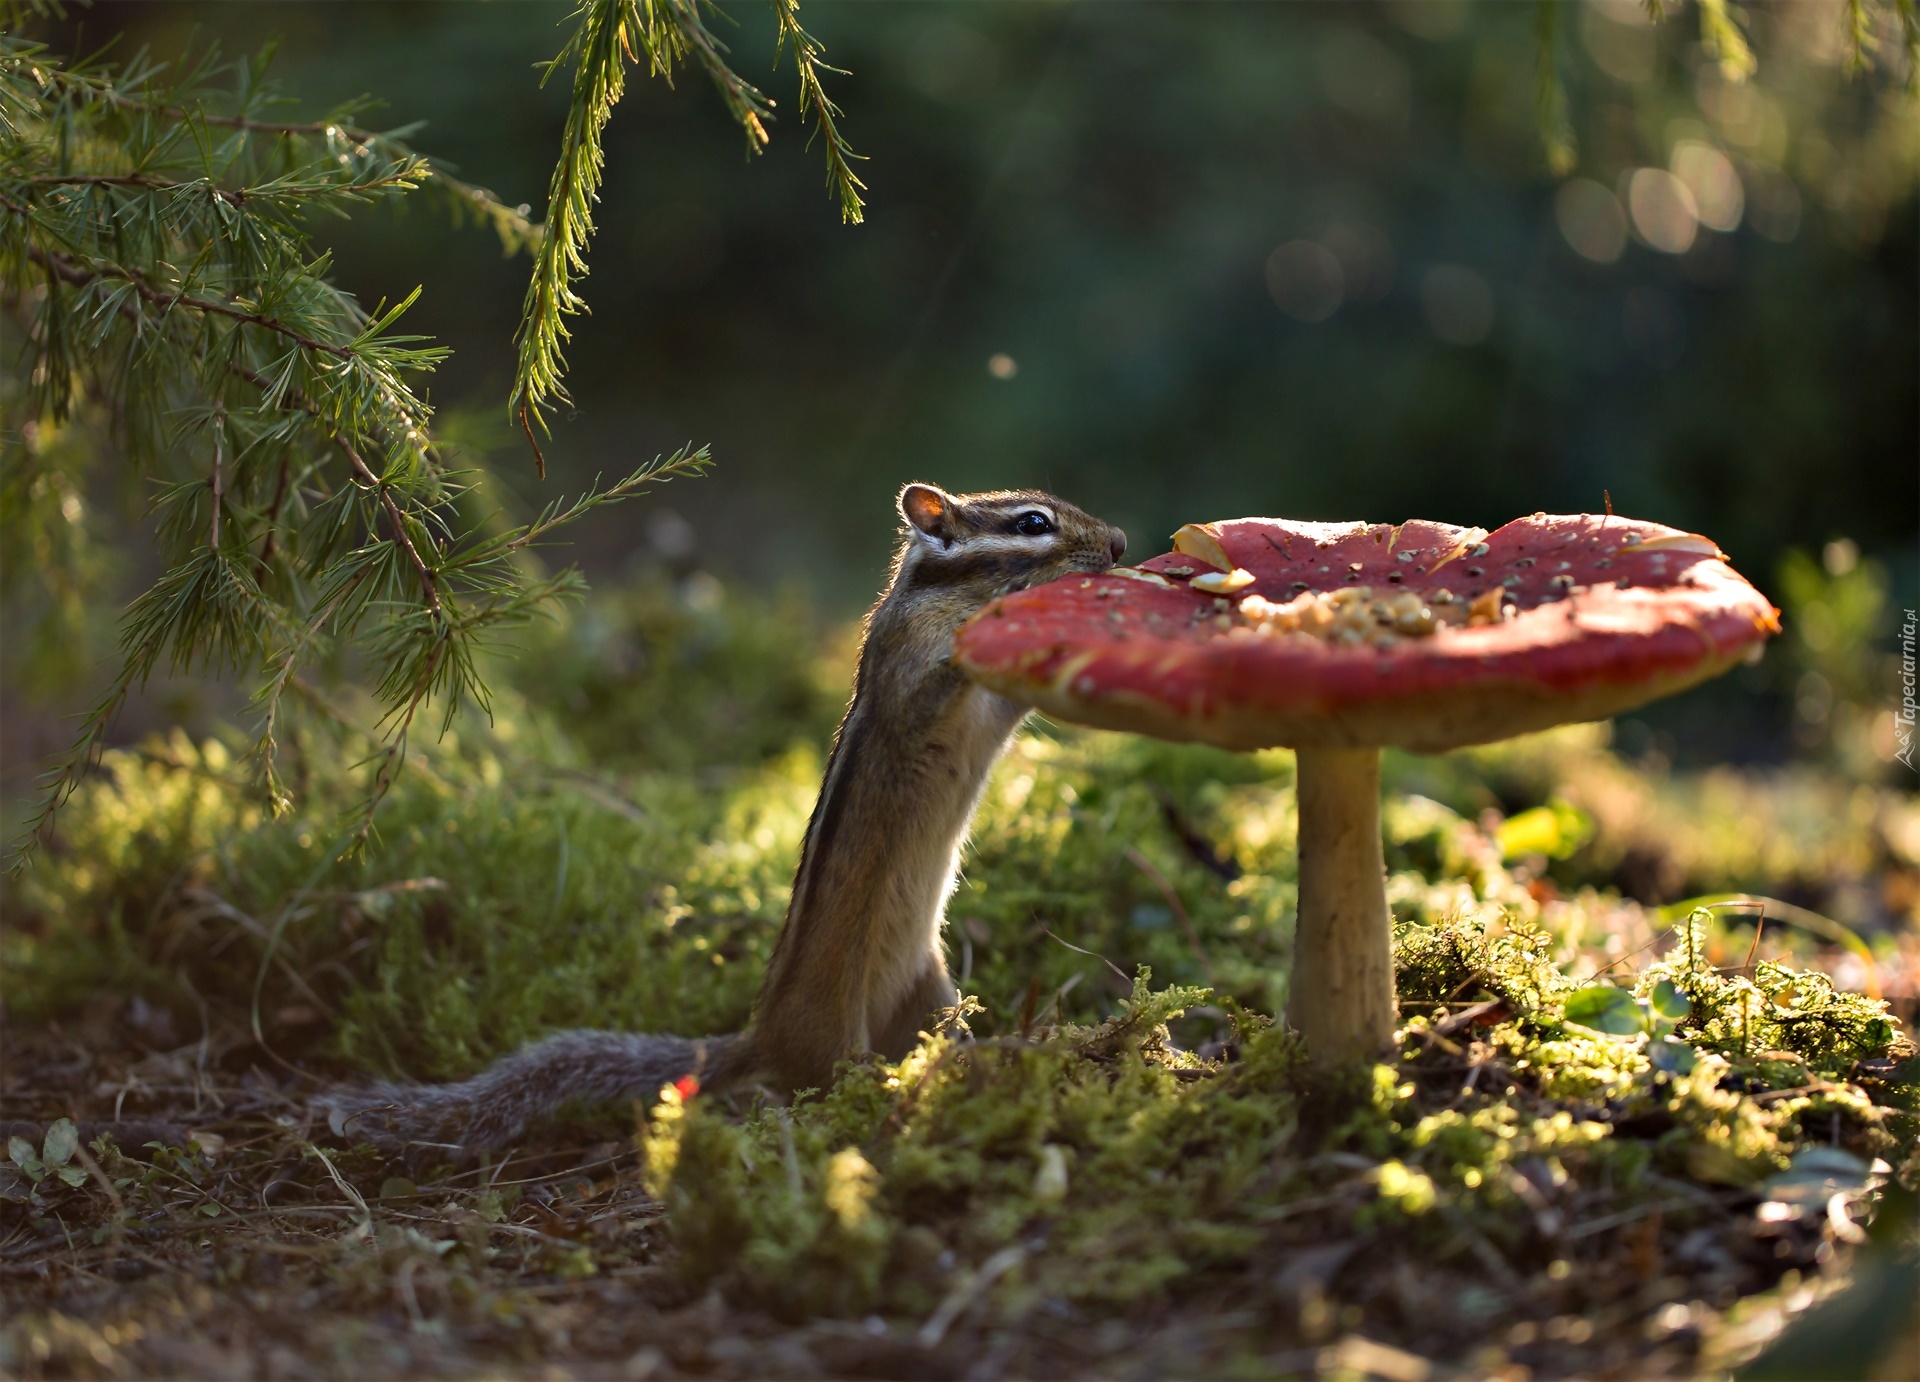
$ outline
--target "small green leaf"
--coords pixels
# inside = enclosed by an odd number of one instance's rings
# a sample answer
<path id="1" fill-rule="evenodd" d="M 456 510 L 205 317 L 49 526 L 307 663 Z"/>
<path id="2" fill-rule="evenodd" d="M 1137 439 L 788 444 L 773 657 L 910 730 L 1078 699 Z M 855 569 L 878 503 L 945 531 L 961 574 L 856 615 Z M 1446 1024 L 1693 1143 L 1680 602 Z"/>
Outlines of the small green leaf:
<path id="1" fill-rule="evenodd" d="M 1697 1055 L 1693 1048 L 1687 1043 L 1669 1037 L 1651 1044 L 1647 1052 L 1650 1062 L 1655 1069 L 1670 1075 L 1680 1076 L 1690 1073 L 1697 1063 Z"/>
<path id="2" fill-rule="evenodd" d="M 1646 1019 L 1644 1011 L 1628 991 L 1614 986 L 1601 984 L 1588 986 L 1578 990 L 1568 997 L 1565 1008 L 1565 1021 L 1605 1034 L 1619 1036 L 1632 1036 L 1646 1030 Z"/>
<path id="3" fill-rule="evenodd" d="M 222 1212 L 219 1205 L 212 1203 L 207 1203 L 199 1206 L 197 1212 L 206 1217 L 211 1218 L 218 1217 Z"/>
<path id="4" fill-rule="evenodd" d="M 1814 1146 L 1793 1154 L 1790 1163 L 1790 1173 L 1817 1174 L 1835 1177 L 1857 1186 L 1864 1186 L 1871 1173 L 1869 1164 L 1853 1154 L 1838 1148 Z"/>
<path id="5" fill-rule="evenodd" d="M 13 1163 L 36 1178 L 45 1172 L 31 1143 L 25 1139 L 17 1136 L 11 1136 L 8 1140 L 8 1156 Z"/>
<path id="6" fill-rule="evenodd" d="M 1870 1183 L 1871 1171 L 1866 1162 L 1838 1148 L 1816 1147 L 1794 1154 L 1788 1169 L 1767 1179 L 1760 1188 L 1770 1199 L 1813 1208 L 1824 1206 L 1834 1195 L 1861 1191 Z"/>
<path id="7" fill-rule="evenodd" d="M 1691 1010 L 1691 998 L 1670 980 L 1662 980 L 1655 987 L 1649 999 L 1650 1007 L 1659 1017 L 1676 1023 L 1686 1018 Z"/>
<path id="8" fill-rule="evenodd" d="M 71 1161 L 79 1145 L 79 1138 L 76 1126 L 71 1119 L 63 1117 L 54 1121 L 47 1130 L 43 1146 L 43 1158 L 49 1168 L 59 1168 Z"/>
<path id="9" fill-rule="evenodd" d="M 88 1178 L 88 1173 L 84 1168 L 69 1165 L 58 1168 L 58 1176 L 68 1187 L 79 1188 Z"/>
<path id="10" fill-rule="evenodd" d="M 378 1197 L 384 1200 L 411 1197 L 418 1193 L 416 1183 L 403 1177 L 391 1177 L 383 1181 Z"/>

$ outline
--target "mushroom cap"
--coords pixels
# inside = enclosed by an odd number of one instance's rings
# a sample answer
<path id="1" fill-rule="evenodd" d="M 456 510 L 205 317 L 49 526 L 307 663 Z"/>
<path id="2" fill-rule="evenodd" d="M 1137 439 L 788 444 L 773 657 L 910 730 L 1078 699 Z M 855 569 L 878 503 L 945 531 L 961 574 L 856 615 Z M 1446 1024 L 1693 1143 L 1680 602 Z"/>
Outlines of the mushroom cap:
<path id="1" fill-rule="evenodd" d="M 1429 753 L 1614 715 L 1709 679 L 1751 655 L 1779 628 L 1776 611 L 1708 539 L 1662 525 L 1612 516 L 1534 514 L 1492 532 L 1418 520 L 1402 524 L 1318 523 L 1252 518 L 1188 526 L 1175 535 L 1175 551 L 1130 568 L 1054 581 L 997 600 L 959 629 L 955 663 L 979 684 L 1063 720 L 1230 748 L 1394 746 Z M 1319 634 L 1289 629 L 1318 621 Z"/>

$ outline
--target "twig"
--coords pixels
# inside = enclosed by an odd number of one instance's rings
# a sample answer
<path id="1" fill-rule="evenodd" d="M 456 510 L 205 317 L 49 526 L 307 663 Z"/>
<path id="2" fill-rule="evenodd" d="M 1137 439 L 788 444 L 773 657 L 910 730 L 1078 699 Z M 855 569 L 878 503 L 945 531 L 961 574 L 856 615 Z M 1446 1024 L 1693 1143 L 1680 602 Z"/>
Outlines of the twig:
<path id="1" fill-rule="evenodd" d="M 1433 1034 L 1440 1036 L 1452 1036 L 1470 1026 L 1478 1024 L 1484 1018 L 1490 1018 L 1499 1010 L 1507 1006 L 1504 999 L 1494 998 L 1461 1010 L 1432 1027 Z"/>
<path id="2" fill-rule="evenodd" d="M 376 490 L 398 542 L 408 555 L 420 579 L 428 607 L 444 628 L 446 621 L 433 573 L 421 557 L 407 530 L 404 518 L 388 487 L 374 474 L 351 444 L 340 432 L 331 431 L 332 439 L 367 486 Z M 437 663 L 439 652 L 437 647 L 432 660 Z"/>
<path id="3" fill-rule="evenodd" d="M 309 1148 L 322 1162 L 330 1177 L 362 1217 L 362 1225 L 370 1236 L 372 1229 L 372 1215 L 367 1203 L 357 1190 L 344 1179 L 324 1150 L 313 1144 L 308 1144 Z"/>
<path id="4" fill-rule="evenodd" d="M 444 626 L 446 621 L 432 571 L 422 559 L 406 528 L 403 517 L 388 488 L 370 468 L 350 441 L 334 427 L 298 389 L 289 389 L 279 395 L 285 404 L 314 418 L 345 457 L 364 488 L 375 490 L 393 529 L 395 540 L 408 555 L 421 581 L 428 607 Z M 231 367 L 233 371 L 260 389 L 271 399 L 277 391 L 271 380 L 247 366 L 235 362 Z"/>
<path id="5" fill-rule="evenodd" d="M 339 193 L 362 194 L 397 185 L 413 186 L 413 180 L 423 180 L 434 172 L 427 160 L 417 155 L 389 155 L 401 163 L 397 169 L 360 181 L 311 183 L 307 185 L 246 189 L 223 188 L 206 178 L 180 182 L 145 174 L 102 175 L 69 174 L 31 177 L 21 181 L 35 186 L 132 186 L 160 192 L 205 192 L 236 208 L 242 207 L 250 197 L 292 197 L 325 196 Z"/>
<path id="6" fill-rule="evenodd" d="M 1106 957 L 1097 953 L 1066 941 L 1036 919 L 1036 925 L 1049 937 L 1066 948 L 1089 957 L 1098 959 L 1110 969 L 1122 981 L 1131 985 L 1132 980 Z"/>
<path id="7" fill-rule="evenodd" d="M 1764 907 L 1757 914 L 1754 936 L 1747 956 L 1743 966 L 1749 978 L 1752 977 L 1754 964 L 1766 919 Z"/>
<path id="8" fill-rule="evenodd" d="M 30 177 L 22 180 L 32 186 L 82 186 L 105 185 L 136 186 L 158 191 L 176 191 L 205 190 L 236 207 L 244 204 L 246 193 L 218 187 L 209 180 L 175 182 L 146 174 L 100 175 L 67 174 Z"/>
<path id="9" fill-rule="evenodd" d="M 1602 967 L 1595 972 L 1595 978 L 1613 968 L 1624 963 L 1638 955 L 1659 945 L 1665 936 L 1657 935 L 1645 944 L 1627 952 L 1617 959 Z"/>
<path id="10" fill-rule="evenodd" d="M 289 457 L 283 454 L 279 468 L 275 491 L 265 517 L 267 529 L 257 561 L 257 583 L 264 584 L 270 572 L 272 559 L 275 553 L 279 518 L 289 488 L 291 467 Z"/>
<path id="11" fill-rule="evenodd" d="M 995 1280 L 1021 1263 L 1026 1255 L 1026 1247 L 1017 1244 L 994 1253 L 976 1272 L 969 1274 L 952 1289 L 918 1332 L 917 1341 L 924 1348 L 936 1347 L 959 1315 L 975 1302 Z"/>
<path id="12" fill-rule="evenodd" d="M 213 431 L 213 461 L 210 485 L 212 499 L 208 543 L 210 549 L 217 551 L 219 547 L 222 511 L 225 497 L 223 453 L 224 415 L 217 410 Z"/>
<path id="13" fill-rule="evenodd" d="M 329 354 L 348 361 L 357 357 L 351 348 L 318 341 L 277 320 L 214 300 L 187 296 L 184 289 L 177 293 L 166 293 L 153 287 L 136 271 L 112 264 L 87 267 L 76 264 L 65 255 L 34 245 L 28 245 L 28 257 L 75 286 L 83 286 L 100 278 L 118 279 L 128 282 L 144 300 L 164 311 L 180 306 L 220 315 L 278 333 L 306 349 Z M 23 209 L 9 203 L 17 211 L 24 213 Z"/>

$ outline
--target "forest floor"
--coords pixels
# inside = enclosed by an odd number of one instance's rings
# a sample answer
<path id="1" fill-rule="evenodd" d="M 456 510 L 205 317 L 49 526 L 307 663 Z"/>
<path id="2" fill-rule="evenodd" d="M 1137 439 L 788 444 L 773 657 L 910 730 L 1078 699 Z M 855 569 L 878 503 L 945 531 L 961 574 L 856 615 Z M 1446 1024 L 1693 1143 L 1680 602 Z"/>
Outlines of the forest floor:
<path id="1" fill-rule="evenodd" d="M 170 1050 L 152 1051 L 150 1013 L 107 1001 L 74 1020 L 7 1032 L 7 1108 L 50 1125 L 55 1110 L 78 1117 L 80 1138 L 112 1131 L 70 1162 L 85 1174 L 47 1194 L 31 1218 L 16 1201 L 0 1241 L 0 1287 L 8 1304 L 0 1376 L 286 1378 L 427 1375 L 573 1377 L 1369 1376 L 1404 1382 L 1453 1377 L 1688 1377 L 1719 1374 L 1753 1356 L 1814 1303 L 1852 1282 L 1813 1357 L 1851 1356 L 1863 1377 L 1910 1377 L 1914 1272 L 1891 1251 L 1875 1251 L 1829 1190 L 1864 1218 L 1862 1184 L 1842 1176 L 1805 1196 L 1661 1176 L 1649 1195 L 1620 1204 L 1603 1193 L 1564 1195 L 1540 1175 L 1531 1210 L 1539 1241 L 1518 1254 L 1499 1250 L 1460 1214 L 1449 1231 L 1467 1250 L 1447 1253 L 1377 1217 L 1378 1167 L 1362 1154 L 1321 1153 L 1328 1190 L 1292 1199 L 1239 1256 L 1119 1309 L 1087 1309 L 1058 1297 L 1006 1314 L 986 1294 L 993 1274 L 1044 1248 L 1045 1227 L 956 1280 L 930 1313 L 799 1316 L 689 1280 L 635 1144 L 577 1124 L 482 1166 L 444 1168 L 427 1184 L 365 1149 L 340 1149 L 306 1114 L 307 1081 L 245 1058 L 252 1039 L 230 1028 Z M 1513 1077 L 1485 1042 L 1460 1041 L 1468 1074 Z M 1761 1376 L 1841 1376 L 1803 1364 Z M 1866 1348 L 1844 1331 L 1878 1317 Z M 1398 1072 L 1414 1080 L 1433 1077 L 1415 1057 Z"/>
<path id="2" fill-rule="evenodd" d="M 657 593 L 591 607 L 484 734 L 419 751 L 382 808 L 374 846 L 340 859 L 338 823 L 354 820 L 357 748 L 320 730 L 288 739 L 297 810 L 275 820 L 229 747 L 178 735 L 110 756 L 4 907 L 0 1169 L 0 1377 L 1345 1376 L 1412 1382 L 1458 1377 L 1898 1376 L 1920 1349 L 1915 1316 L 1920 1065 L 1910 1036 L 1920 984 L 1920 810 L 1911 794 L 1816 767 L 1683 773 L 1616 753 L 1588 728 L 1436 760 L 1388 757 L 1384 818 L 1405 1030 L 1394 1058 L 1336 1076 L 1310 1074 L 1282 1030 L 1294 892 L 1292 761 L 1048 731 L 1022 737 L 993 779 L 949 926 L 956 971 L 982 1008 L 896 1065 L 850 1065 L 832 1089 L 782 1109 L 674 1091 L 650 1110 L 583 1113 L 479 1163 L 428 1147 L 396 1159 L 334 1132 L 308 1106 L 316 1088 L 369 1073 L 449 1079 L 558 1026 L 721 1032 L 741 1025 L 774 934 L 846 668 L 844 640 L 816 656 L 781 608 L 681 603 Z"/>

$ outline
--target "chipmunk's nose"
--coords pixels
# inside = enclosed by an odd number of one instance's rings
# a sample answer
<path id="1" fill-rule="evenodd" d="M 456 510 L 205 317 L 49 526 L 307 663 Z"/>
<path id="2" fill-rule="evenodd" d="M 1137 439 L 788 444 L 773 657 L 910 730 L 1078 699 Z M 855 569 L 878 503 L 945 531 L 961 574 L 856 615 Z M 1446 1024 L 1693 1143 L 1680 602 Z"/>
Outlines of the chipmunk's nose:
<path id="1" fill-rule="evenodd" d="M 1117 528 L 1111 528 L 1110 533 L 1110 540 L 1109 545 L 1113 563 L 1118 565 L 1126 549 L 1127 541 L 1125 533 Z"/>

